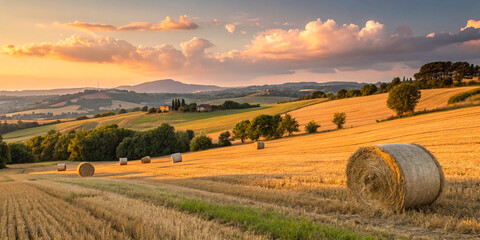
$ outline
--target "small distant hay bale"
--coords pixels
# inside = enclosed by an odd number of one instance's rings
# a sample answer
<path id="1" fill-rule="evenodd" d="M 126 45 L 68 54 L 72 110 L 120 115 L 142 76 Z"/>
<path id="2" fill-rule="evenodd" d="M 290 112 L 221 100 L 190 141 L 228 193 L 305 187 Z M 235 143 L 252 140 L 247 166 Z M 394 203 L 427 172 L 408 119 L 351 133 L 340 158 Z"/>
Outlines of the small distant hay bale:
<path id="1" fill-rule="evenodd" d="M 175 163 L 182 162 L 182 157 L 180 153 L 175 153 L 171 155 L 172 163 Z"/>
<path id="2" fill-rule="evenodd" d="M 141 159 L 141 163 L 145 164 L 146 163 L 150 163 L 151 161 L 151 160 L 150 156 L 146 156 Z"/>
<path id="3" fill-rule="evenodd" d="M 444 175 L 442 169 L 437 160 L 430 152 L 420 145 L 410 144 L 386 144 L 359 148 L 350 158 L 348 162 L 346 171 L 347 179 L 347 186 L 356 198 L 362 203 L 375 208 L 384 208 L 396 211 L 400 211 L 406 208 L 413 208 L 433 203 L 438 198 L 442 191 L 444 184 Z"/>
<path id="4" fill-rule="evenodd" d="M 265 145 L 263 141 L 257 141 L 255 144 L 255 148 L 258 149 L 264 149 Z"/>
<path id="5" fill-rule="evenodd" d="M 82 162 L 84 163 L 80 163 L 77 168 L 77 174 L 81 177 L 86 177 L 93 176 L 95 171 L 95 169 L 93 165 L 87 162 Z"/>
<path id="6" fill-rule="evenodd" d="M 120 165 L 127 165 L 128 161 L 128 159 L 126 158 L 119 158 L 119 161 Z"/>
<path id="7" fill-rule="evenodd" d="M 60 163 L 58 164 L 57 165 L 57 171 L 66 171 L 66 163 Z"/>

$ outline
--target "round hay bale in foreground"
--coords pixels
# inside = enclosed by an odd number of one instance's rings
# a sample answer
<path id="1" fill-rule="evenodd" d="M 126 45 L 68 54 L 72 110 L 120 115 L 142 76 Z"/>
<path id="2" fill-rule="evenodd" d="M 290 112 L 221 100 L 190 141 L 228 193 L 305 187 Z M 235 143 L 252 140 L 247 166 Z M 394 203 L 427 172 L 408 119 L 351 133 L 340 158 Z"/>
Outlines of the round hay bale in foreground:
<path id="1" fill-rule="evenodd" d="M 141 163 L 145 164 L 146 163 L 150 163 L 151 161 L 151 160 L 150 156 L 146 156 L 141 159 Z"/>
<path id="2" fill-rule="evenodd" d="M 255 144 L 255 148 L 258 149 L 264 149 L 265 145 L 263 141 L 257 141 Z"/>
<path id="3" fill-rule="evenodd" d="M 77 174 L 81 177 L 86 177 L 93 176 L 95 171 L 95 169 L 93 165 L 87 162 L 82 162 L 84 163 L 80 163 L 77 168 Z"/>
<path id="4" fill-rule="evenodd" d="M 119 161 L 120 165 L 127 165 L 128 161 L 128 159 L 126 158 L 119 158 Z"/>
<path id="5" fill-rule="evenodd" d="M 172 163 L 175 163 L 182 162 L 182 157 L 180 153 L 175 153 L 171 155 Z"/>
<path id="6" fill-rule="evenodd" d="M 348 162 L 346 171 L 347 179 L 347 185 L 351 192 L 357 197 L 359 201 L 372 207 L 381 207 L 390 209 L 397 211 L 407 208 L 412 208 L 433 203 L 438 197 L 442 191 L 444 183 L 444 177 L 442 169 L 437 160 L 430 152 L 420 145 L 410 144 L 386 144 L 359 148 L 350 158 Z"/>
<path id="7" fill-rule="evenodd" d="M 57 165 L 57 171 L 66 171 L 66 163 L 60 163 L 58 164 Z"/>

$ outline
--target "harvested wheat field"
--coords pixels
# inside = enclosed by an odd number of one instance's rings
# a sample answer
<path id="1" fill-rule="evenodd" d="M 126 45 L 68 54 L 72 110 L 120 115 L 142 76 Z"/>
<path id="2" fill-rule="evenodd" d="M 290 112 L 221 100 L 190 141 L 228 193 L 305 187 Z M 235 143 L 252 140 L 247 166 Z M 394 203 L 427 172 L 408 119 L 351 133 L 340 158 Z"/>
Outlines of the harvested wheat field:
<path id="1" fill-rule="evenodd" d="M 392 110 L 387 107 L 386 102 L 388 94 L 378 94 L 376 95 L 343 99 L 316 104 L 297 110 L 290 112 L 298 121 L 300 125 L 304 125 L 313 119 L 322 125 L 321 129 L 332 129 L 336 128 L 332 121 L 333 112 L 345 112 L 347 117 L 345 127 L 355 127 L 374 123 L 378 120 L 383 120 L 395 114 Z M 416 107 L 416 111 L 430 110 L 441 107 L 448 106 L 447 102 L 450 97 L 456 94 L 464 92 L 476 88 L 474 87 L 463 87 L 461 88 L 427 89 L 421 90 L 422 96 Z"/>
<path id="2" fill-rule="evenodd" d="M 167 238 L 224 239 L 237 238 L 355 239 L 374 238 L 387 239 L 410 238 L 443 239 L 478 239 L 480 235 L 480 165 L 478 161 L 480 154 L 480 107 L 468 107 L 340 130 L 308 135 L 299 135 L 266 142 L 268 147 L 260 151 L 253 151 L 252 143 L 183 154 L 183 163 L 172 164 L 169 156 L 153 158 L 150 164 L 143 164 L 138 160 L 133 160 L 126 166 L 121 166 L 116 162 L 95 162 L 95 176 L 88 178 L 77 178 L 74 164 L 65 172 L 57 172 L 54 165 L 41 167 L 25 164 L 1 171 L 0 176 L 8 180 L 1 183 L 3 204 L 2 222 L 9 226 L 0 234 L 0 238 L 16 238 L 13 236 L 69 236 L 78 234 L 87 238 L 107 238 L 111 236 L 148 239 L 162 237 Z M 443 169 L 445 180 L 443 192 L 434 204 L 398 212 L 368 207 L 358 202 L 347 190 L 345 170 L 349 156 L 361 146 L 369 146 L 386 143 L 415 143 L 423 146 L 435 155 Z M 45 213 L 37 219 L 24 214 L 25 208 Z M 58 202 L 63 210 L 44 205 L 42 201 Z M 66 226 L 57 226 L 64 219 L 70 219 Z M 21 198 L 28 193 L 39 197 Z M 85 218 L 73 218 L 79 214 Z M 17 228 L 11 227 L 14 221 Z"/>

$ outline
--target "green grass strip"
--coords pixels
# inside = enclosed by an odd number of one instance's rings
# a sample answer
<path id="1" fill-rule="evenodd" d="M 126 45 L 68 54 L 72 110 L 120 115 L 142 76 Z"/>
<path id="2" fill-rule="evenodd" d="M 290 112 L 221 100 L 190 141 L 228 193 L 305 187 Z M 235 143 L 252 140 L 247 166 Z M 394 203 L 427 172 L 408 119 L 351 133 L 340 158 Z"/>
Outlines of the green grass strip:
<path id="1" fill-rule="evenodd" d="M 227 204 L 217 204 L 198 199 L 190 198 L 176 194 L 166 193 L 166 189 L 135 184 L 130 184 L 107 180 L 93 179 L 70 179 L 58 178 L 53 180 L 55 181 L 79 185 L 84 187 L 117 193 L 133 198 L 140 199 L 160 205 L 173 208 L 190 213 L 196 214 L 207 220 L 214 220 L 224 223 L 232 224 L 240 228 L 245 231 L 252 231 L 256 233 L 266 235 L 274 239 L 387 239 L 392 237 L 387 234 L 377 233 L 373 236 L 358 234 L 347 229 L 315 223 L 303 217 L 292 217 L 278 212 L 273 209 L 263 209 Z"/>
<path id="2" fill-rule="evenodd" d="M 470 97 L 475 95 L 480 94 L 480 88 L 476 88 L 465 92 L 459 93 L 449 98 L 448 103 L 449 104 L 451 104 L 463 101 Z"/>

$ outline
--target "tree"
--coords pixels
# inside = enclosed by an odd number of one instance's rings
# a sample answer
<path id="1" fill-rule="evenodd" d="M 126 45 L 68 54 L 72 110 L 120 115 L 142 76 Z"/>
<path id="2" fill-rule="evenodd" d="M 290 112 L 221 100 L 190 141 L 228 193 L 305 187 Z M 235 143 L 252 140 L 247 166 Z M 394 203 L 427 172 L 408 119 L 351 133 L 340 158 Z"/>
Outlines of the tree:
<path id="1" fill-rule="evenodd" d="M 347 91 L 346 96 L 348 98 L 357 97 L 362 95 L 361 91 L 357 89 L 351 89 Z"/>
<path id="2" fill-rule="evenodd" d="M 190 150 L 193 151 L 197 151 L 209 149 L 213 147 L 213 144 L 212 139 L 204 134 L 201 135 L 196 137 L 191 141 L 190 146 Z"/>
<path id="3" fill-rule="evenodd" d="M 342 89 L 338 91 L 336 95 L 337 99 L 341 99 L 346 97 L 347 90 L 343 89 Z"/>
<path id="4" fill-rule="evenodd" d="M 396 112 L 400 116 L 408 112 L 413 112 L 418 102 L 421 97 L 421 93 L 418 88 L 414 85 L 406 82 L 394 87 L 393 87 L 389 93 L 387 101 L 387 106 Z"/>
<path id="5" fill-rule="evenodd" d="M 305 131 L 310 134 L 312 133 L 316 133 L 318 128 L 322 126 L 321 125 L 316 123 L 314 120 L 311 120 L 305 127 Z"/>
<path id="6" fill-rule="evenodd" d="M 240 139 L 243 144 L 248 137 L 248 135 L 247 131 L 250 125 L 250 121 L 248 120 L 244 120 L 236 124 L 235 128 L 233 130 L 233 135 L 234 139 Z"/>
<path id="7" fill-rule="evenodd" d="M 149 114 L 156 113 L 156 108 L 152 107 L 153 108 L 149 108 L 148 111 Z"/>
<path id="8" fill-rule="evenodd" d="M 285 134 L 283 133 L 288 133 L 289 137 L 294 132 L 299 132 L 299 126 L 298 121 L 289 114 L 285 114 L 285 116 L 284 116 L 279 124 L 278 131 L 280 131 L 281 135 Z"/>
<path id="9" fill-rule="evenodd" d="M 187 136 L 188 134 L 189 141 L 191 141 L 195 136 L 195 134 L 193 130 L 186 130 Z"/>
<path id="10" fill-rule="evenodd" d="M 186 103 L 184 99 L 182 99 L 181 102 L 181 106 L 186 106 Z"/>
<path id="11" fill-rule="evenodd" d="M 35 162 L 36 159 L 29 148 L 24 144 L 19 142 L 15 142 L 17 143 L 8 143 L 8 147 L 10 151 L 11 159 L 11 163 L 15 164 L 18 163 L 30 163 Z"/>
<path id="12" fill-rule="evenodd" d="M 57 144 L 60 134 L 60 133 L 54 130 L 49 130 L 51 131 L 48 131 L 43 140 L 41 143 L 42 152 L 41 152 L 39 160 L 41 161 L 45 161 L 60 160 L 58 159 L 54 159 L 54 149 L 56 144 Z"/>
<path id="13" fill-rule="evenodd" d="M 232 144 L 230 140 L 230 137 L 231 135 L 229 131 L 224 131 L 226 132 L 222 132 L 219 136 L 218 141 L 218 145 L 223 147 L 224 146 L 231 146 Z"/>
<path id="14" fill-rule="evenodd" d="M 343 112 L 335 112 L 333 116 L 333 120 L 332 121 L 337 127 L 337 129 L 339 129 L 343 128 L 343 124 L 345 124 L 346 120 L 346 114 Z"/>
<path id="15" fill-rule="evenodd" d="M 313 93 L 312 91 L 311 97 L 312 95 L 312 99 L 318 98 L 322 98 L 325 97 L 325 93 L 321 91 L 314 91 Z"/>
<path id="16" fill-rule="evenodd" d="M 361 91 L 362 96 L 366 96 L 374 94 L 378 90 L 375 84 L 365 84 L 367 85 L 363 85 L 360 91 Z"/>
<path id="17" fill-rule="evenodd" d="M 42 142 L 44 138 L 43 136 L 36 136 L 32 138 L 25 142 L 26 146 L 30 149 L 35 156 L 37 161 L 39 161 L 41 158 L 41 154 L 43 150 Z"/>
<path id="18" fill-rule="evenodd" d="M 378 91 L 380 92 L 378 93 L 384 93 L 388 92 L 388 84 L 386 83 L 381 83 Z"/>
<path id="19" fill-rule="evenodd" d="M 261 137 L 268 139 L 281 137 L 281 133 L 278 129 L 279 124 L 283 118 L 279 115 L 272 116 L 270 115 L 259 115 L 253 119 L 248 128 L 247 133 L 249 137 L 252 141 L 256 141 Z"/>
<path id="20" fill-rule="evenodd" d="M 142 111 L 147 112 L 148 110 L 148 106 L 143 106 L 141 110 Z"/>
<path id="21" fill-rule="evenodd" d="M 9 149 L 7 143 L 3 142 L 0 142 L 0 169 L 6 167 L 6 163 L 7 164 L 11 162 L 11 157 Z"/>
<path id="22" fill-rule="evenodd" d="M 175 99 L 172 99 L 172 109 L 170 110 L 174 111 L 175 109 L 175 102 L 176 104 Z"/>
<path id="23" fill-rule="evenodd" d="M 118 114 L 122 114 L 127 113 L 127 110 L 123 109 L 119 109 L 118 112 Z"/>
<path id="24" fill-rule="evenodd" d="M 54 149 L 53 158 L 57 160 L 65 160 L 69 159 L 70 153 L 68 150 L 68 147 L 75 136 L 76 135 L 76 131 L 75 130 L 71 130 L 68 132 L 60 135 L 57 142 L 54 147 Z"/>

